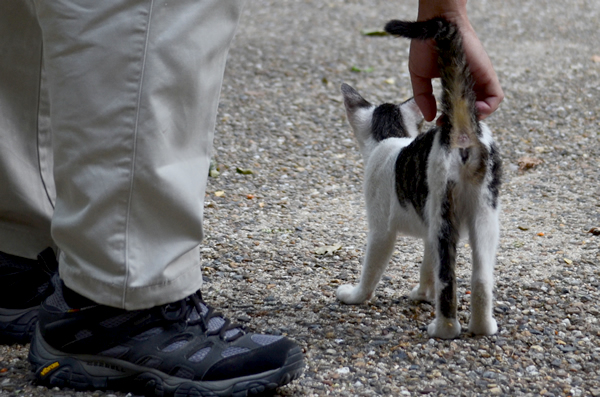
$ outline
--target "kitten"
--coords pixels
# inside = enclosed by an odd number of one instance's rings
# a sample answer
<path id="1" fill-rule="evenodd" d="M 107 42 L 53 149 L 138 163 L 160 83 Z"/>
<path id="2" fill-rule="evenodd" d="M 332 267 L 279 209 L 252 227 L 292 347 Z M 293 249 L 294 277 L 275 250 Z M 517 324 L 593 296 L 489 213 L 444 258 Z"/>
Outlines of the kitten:
<path id="1" fill-rule="evenodd" d="M 369 228 L 367 247 L 359 285 L 341 285 L 337 291 L 337 298 L 348 304 L 359 304 L 370 298 L 391 258 L 397 233 L 423 238 L 425 248 L 420 273 L 420 283 L 409 295 L 410 299 L 421 301 L 435 301 L 436 317 L 427 329 L 430 336 L 449 339 L 457 337 L 461 331 L 457 313 L 455 262 L 457 244 L 461 235 L 468 235 L 472 253 L 471 306 L 470 333 L 490 336 L 498 331 L 493 315 L 493 271 L 499 234 L 499 192 L 501 173 L 501 160 L 487 124 L 478 121 L 472 77 L 467 66 L 458 27 L 442 17 L 423 22 L 390 21 L 385 27 L 389 33 L 413 39 L 434 39 L 438 50 L 443 93 L 442 98 L 443 123 L 420 135 L 418 126 L 422 118 L 415 101 L 411 99 L 399 105 L 392 104 L 372 105 L 350 86 L 343 83 L 341 88 L 349 121 L 358 141 L 365 162 L 365 178 L 364 187 Z"/>

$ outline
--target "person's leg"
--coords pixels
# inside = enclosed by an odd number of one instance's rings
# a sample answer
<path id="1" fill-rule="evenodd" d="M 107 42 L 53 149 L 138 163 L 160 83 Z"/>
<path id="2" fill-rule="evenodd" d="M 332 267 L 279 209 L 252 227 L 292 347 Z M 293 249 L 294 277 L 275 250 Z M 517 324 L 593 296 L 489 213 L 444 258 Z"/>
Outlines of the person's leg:
<path id="1" fill-rule="evenodd" d="M 0 343 L 28 342 L 36 322 L 39 304 L 50 292 L 50 274 L 55 268 L 54 252 L 49 247 L 53 245 L 50 227 L 55 192 L 52 175 L 52 157 L 48 116 L 48 102 L 42 86 L 42 41 L 32 2 L 20 0 L 0 1 L 0 89 Z M 44 254 L 37 259 L 42 250 Z"/>
<path id="2" fill-rule="evenodd" d="M 227 51 L 239 18 L 241 0 L 181 0 L 173 1 L 133 0 L 109 1 L 87 0 L 39 0 L 36 4 L 44 39 L 44 56 L 50 96 L 57 194 L 52 234 L 61 251 L 59 277 L 53 278 L 55 292 L 41 304 L 38 324 L 29 355 L 39 384 L 84 389 L 119 389 L 149 395 L 214 395 L 221 396 L 255 394 L 289 382 L 300 374 L 304 366 L 301 348 L 283 336 L 253 334 L 234 324 L 205 304 L 199 291 L 201 279 L 198 247 L 202 237 L 202 213 L 216 111 Z"/>
<path id="3" fill-rule="evenodd" d="M 215 119 L 226 56 L 239 18 L 241 0 L 181 0 L 168 2 L 147 0 L 85 1 L 52 0 L 35 2 L 44 39 L 44 59 L 50 97 L 57 197 L 51 232 L 60 250 L 59 273 L 68 287 L 98 303 L 131 310 L 147 308 L 181 299 L 197 290 L 201 283 L 201 268 L 198 248 L 202 238 L 202 215 Z"/>
<path id="4" fill-rule="evenodd" d="M 52 159 L 46 97 L 42 94 L 42 39 L 31 1 L 15 0 L 0 1 L 0 90 L 0 252 L 34 260 L 40 252 L 53 244 L 50 232 L 50 227 L 55 193 L 52 175 Z"/>

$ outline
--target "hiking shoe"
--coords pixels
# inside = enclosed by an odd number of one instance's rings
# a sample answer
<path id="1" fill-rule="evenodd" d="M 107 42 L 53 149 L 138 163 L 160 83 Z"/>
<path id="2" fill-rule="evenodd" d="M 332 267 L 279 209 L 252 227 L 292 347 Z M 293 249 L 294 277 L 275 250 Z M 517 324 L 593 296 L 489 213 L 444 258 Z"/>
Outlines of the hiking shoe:
<path id="1" fill-rule="evenodd" d="M 68 289 L 57 276 L 53 280 L 55 292 L 41 304 L 39 321 L 31 346 L 29 355 L 38 383 L 49 387 L 67 387 L 79 390 L 94 389 L 123 391 L 152 396 L 244 396 L 261 393 L 285 384 L 299 377 L 305 367 L 301 349 L 287 338 L 280 336 L 249 333 L 243 327 L 234 324 L 205 304 L 199 291 L 178 302 L 145 310 L 129 311 L 96 304 Z"/>
<path id="2" fill-rule="evenodd" d="M 49 248 L 39 254 L 37 260 L 24 258 L 0 252 L 0 344 L 29 343 L 37 321 L 39 306 L 44 299 L 52 293 L 52 287 L 50 282 L 51 276 L 57 269 L 56 258 L 53 250 Z"/>

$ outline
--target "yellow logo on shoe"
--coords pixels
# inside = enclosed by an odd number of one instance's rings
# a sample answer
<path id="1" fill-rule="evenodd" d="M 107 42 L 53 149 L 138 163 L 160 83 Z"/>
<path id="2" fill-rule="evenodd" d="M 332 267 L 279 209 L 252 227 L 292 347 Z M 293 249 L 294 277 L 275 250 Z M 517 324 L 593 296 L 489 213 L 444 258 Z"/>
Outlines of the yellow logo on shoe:
<path id="1" fill-rule="evenodd" d="M 57 362 L 55 362 L 50 365 L 44 368 L 40 373 L 41 376 L 45 376 L 47 374 L 51 371 L 59 366 L 59 363 Z"/>

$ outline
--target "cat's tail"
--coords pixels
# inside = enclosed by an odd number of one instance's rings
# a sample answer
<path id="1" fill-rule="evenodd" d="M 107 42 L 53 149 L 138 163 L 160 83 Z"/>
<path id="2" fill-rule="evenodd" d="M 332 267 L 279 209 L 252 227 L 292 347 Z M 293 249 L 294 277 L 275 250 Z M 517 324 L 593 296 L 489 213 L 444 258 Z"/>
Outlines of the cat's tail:
<path id="1" fill-rule="evenodd" d="M 461 153 L 468 153 L 470 147 L 480 145 L 481 128 L 478 122 L 478 114 L 475 104 L 476 98 L 473 89 L 473 79 L 467 64 L 462 42 L 462 38 L 457 25 L 441 17 L 419 22 L 412 22 L 393 20 L 386 24 L 385 29 L 390 34 L 411 39 L 424 40 L 433 39 L 438 52 L 438 63 L 443 91 L 441 104 L 443 116 L 442 131 L 446 132 L 445 136 L 451 148 L 465 149 Z"/>

